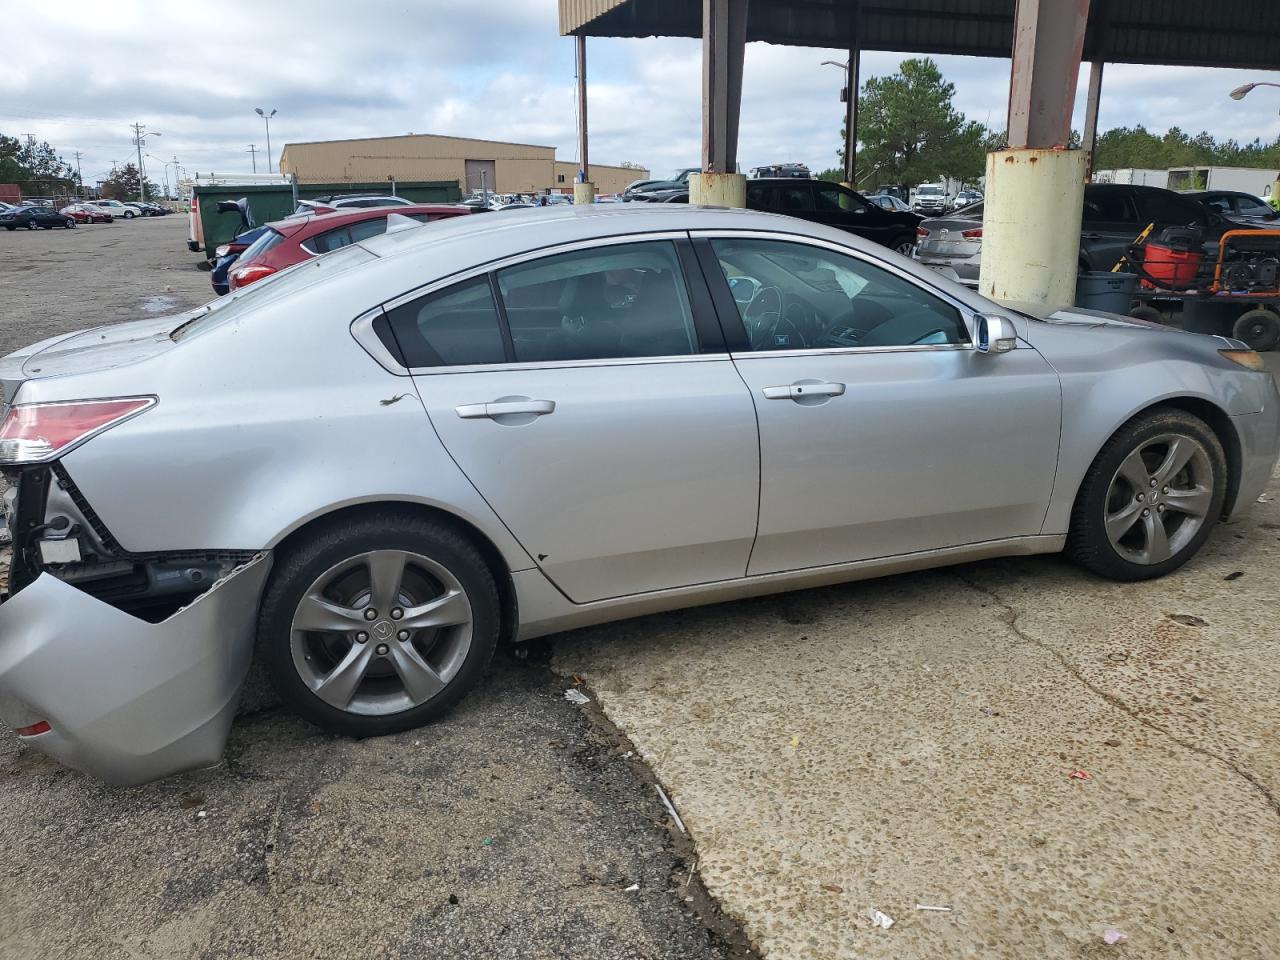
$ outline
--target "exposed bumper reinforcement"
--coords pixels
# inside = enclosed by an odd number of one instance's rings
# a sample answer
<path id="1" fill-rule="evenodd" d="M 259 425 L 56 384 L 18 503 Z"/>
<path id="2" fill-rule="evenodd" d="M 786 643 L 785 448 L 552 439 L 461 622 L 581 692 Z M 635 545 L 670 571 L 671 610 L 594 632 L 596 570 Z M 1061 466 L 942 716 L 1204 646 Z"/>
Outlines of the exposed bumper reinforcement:
<path id="1" fill-rule="evenodd" d="M 135 618 L 45 573 L 0 606 L 0 719 L 16 730 L 46 720 L 52 729 L 22 741 L 67 765 L 115 785 L 133 786 L 186 770 L 212 765 L 220 759 L 252 653 L 259 600 L 272 560 L 264 553 L 236 569 L 188 605 L 157 625 Z"/>

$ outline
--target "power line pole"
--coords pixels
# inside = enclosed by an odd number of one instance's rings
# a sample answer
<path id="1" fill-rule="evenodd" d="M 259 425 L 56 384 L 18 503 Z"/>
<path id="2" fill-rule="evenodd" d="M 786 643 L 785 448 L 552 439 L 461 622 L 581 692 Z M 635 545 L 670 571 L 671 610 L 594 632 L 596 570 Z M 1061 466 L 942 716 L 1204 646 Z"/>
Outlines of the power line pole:
<path id="1" fill-rule="evenodd" d="M 146 202 L 146 180 L 142 157 L 143 131 L 145 126 L 140 123 L 136 123 L 132 125 L 135 132 L 135 144 L 137 148 L 138 168 L 139 175 L 140 195 L 142 201 Z"/>
<path id="2" fill-rule="evenodd" d="M 76 178 L 78 190 L 79 192 L 83 192 L 83 185 L 81 171 L 81 164 L 82 152 L 78 150 L 75 150 L 74 155 L 76 162 Z"/>
<path id="3" fill-rule="evenodd" d="M 251 154 L 253 165 L 253 173 L 256 174 L 256 147 L 254 144 L 250 144 L 247 151 Z"/>

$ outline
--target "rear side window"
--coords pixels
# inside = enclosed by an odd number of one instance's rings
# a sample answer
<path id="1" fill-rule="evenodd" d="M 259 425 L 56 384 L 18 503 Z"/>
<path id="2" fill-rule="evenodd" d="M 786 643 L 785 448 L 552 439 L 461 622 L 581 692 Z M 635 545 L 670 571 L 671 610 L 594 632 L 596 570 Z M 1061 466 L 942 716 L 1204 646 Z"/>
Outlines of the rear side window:
<path id="1" fill-rule="evenodd" d="M 760 209 L 768 209 L 771 205 L 771 187 L 761 184 L 748 184 L 746 194 L 746 202 L 749 207 Z"/>
<path id="2" fill-rule="evenodd" d="M 267 229 L 267 231 L 245 249 L 239 258 L 242 264 L 246 264 L 276 247 L 284 241 L 284 236 L 273 229 Z"/>
<path id="3" fill-rule="evenodd" d="M 699 350 L 687 289 L 673 243 L 664 241 L 621 244 L 554 255 L 502 270 L 497 273 L 517 362 L 691 355 Z"/>
<path id="4" fill-rule="evenodd" d="M 784 213 L 813 210 L 813 199 L 809 184 L 795 186 L 780 186 L 776 188 L 776 208 Z"/>
<path id="5" fill-rule="evenodd" d="M 306 241 L 306 246 L 317 254 L 327 253 L 348 245 L 352 242 L 348 227 L 341 227 L 320 234 Z"/>
<path id="6" fill-rule="evenodd" d="M 479 277 L 396 307 L 385 313 L 404 364 L 410 368 L 505 362 L 505 352 L 499 319 L 488 277 Z"/>

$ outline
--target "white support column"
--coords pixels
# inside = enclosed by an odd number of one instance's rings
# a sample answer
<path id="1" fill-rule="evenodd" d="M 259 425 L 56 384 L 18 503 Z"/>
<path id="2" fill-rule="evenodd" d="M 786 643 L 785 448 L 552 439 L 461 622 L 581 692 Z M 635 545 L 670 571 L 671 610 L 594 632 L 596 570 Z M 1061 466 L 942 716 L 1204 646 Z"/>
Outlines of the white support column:
<path id="1" fill-rule="evenodd" d="M 745 177 L 737 172 L 737 148 L 746 35 L 747 0 L 703 0 L 703 126 L 702 173 L 690 176 L 690 203 L 745 207 Z"/>
<path id="2" fill-rule="evenodd" d="M 988 155 L 980 291 L 996 300 L 1023 301 L 1059 308 L 1074 305 L 1087 154 L 1081 150 L 1068 150 L 1071 118 L 1090 0 L 1017 0 L 1008 121 L 1009 149 Z"/>
<path id="3" fill-rule="evenodd" d="M 577 86 L 579 122 L 579 145 L 580 167 L 584 182 L 574 182 L 574 204 L 594 204 L 596 192 L 594 184 L 590 180 L 588 141 L 587 99 L 586 37 L 582 34 L 575 36 L 576 46 Z"/>

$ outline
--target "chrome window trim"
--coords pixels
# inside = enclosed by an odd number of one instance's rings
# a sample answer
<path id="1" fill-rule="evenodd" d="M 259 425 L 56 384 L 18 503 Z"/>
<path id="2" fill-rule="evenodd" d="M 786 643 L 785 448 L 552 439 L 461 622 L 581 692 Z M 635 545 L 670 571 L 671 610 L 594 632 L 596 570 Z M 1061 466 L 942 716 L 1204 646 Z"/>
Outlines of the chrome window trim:
<path id="1" fill-rule="evenodd" d="M 732 354 L 736 360 L 754 356 L 802 356 L 819 354 L 876 353 L 911 351 L 976 351 L 976 310 L 945 291 L 928 286 L 918 278 L 896 266 L 854 247 L 845 246 L 829 240 L 802 234 L 757 230 L 735 230 L 722 228 L 690 230 L 692 239 L 714 239 L 718 238 L 771 240 L 813 246 L 853 258 L 890 273 L 958 310 L 970 338 L 969 344 L 914 344 L 883 347 L 819 348 L 790 351 L 751 351 Z"/>
<path id="2" fill-rule="evenodd" d="M 730 354 L 724 352 L 716 354 L 670 355 L 647 357 L 601 358 L 553 361 L 534 361 L 509 363 L 477 364 L 411 368 L 407 372 L 415 376 L 434 376 L 461 373 L 476 373 L 496 371 L 512 372 L 589 367 L 607 367 L 719 361 L 723 362 L 731 360 Z"/>
<path id="3" fill-rule="evenodd" d="M 841 355 L 864 354 L 939 352 L 971 352 L 976 348 L 971 344 L 906 344 L 902 345 L 834 348 L 819 348 L 790 350 L 734 352 L 730 355 L 734 361 L 743 361 L 755 358 L 819 356 L 826 355 L 837 356 Z"/>
<path id="4" fill-rule="evenodd" d="M 362 314 L 352 321 L 350 328 L 353 338 L 377 363 L 395 376 L 409 376 L 411 371 L 397 360 L 382 342 L 373 328 L 374 321 L 385 312 L 380 305 Z"/>
<path id="5" fill-rule="evenodd" d="M 536 259 L 579 250 L 630 243 L 658 240 L 686 240 L 690 237 L 687 230 L 647 232 L 626 234 L 559 244 L 527 251 L 464 270 L 443 278 L 439 278 L 383 302 L 381 306 L 388 311 L 420 297 L 430 295 L 445 287 Z"/>
<path id="6" fill-rule="evenodd" d="M 518 371 L 705 361 L 730 359 L 727 352 L 712 354 L 702 353 L 645 357 L 600 358 L 577 360 L 558 360 L 436 366 L 407 368 L 394 358 L 373 329 L 373 324 L 379 314 L 461 283 L 529 261 L 579 250 L 640 242 L 689 240 L 687 229 L 624 234 L 560 244 L 520 253 L 438 279 L 387 301 L 356 318 L 351 325 L 351 333 L 364 349 L 383 367 L 397 376 L 420 376 L 499 371 Z"/>

